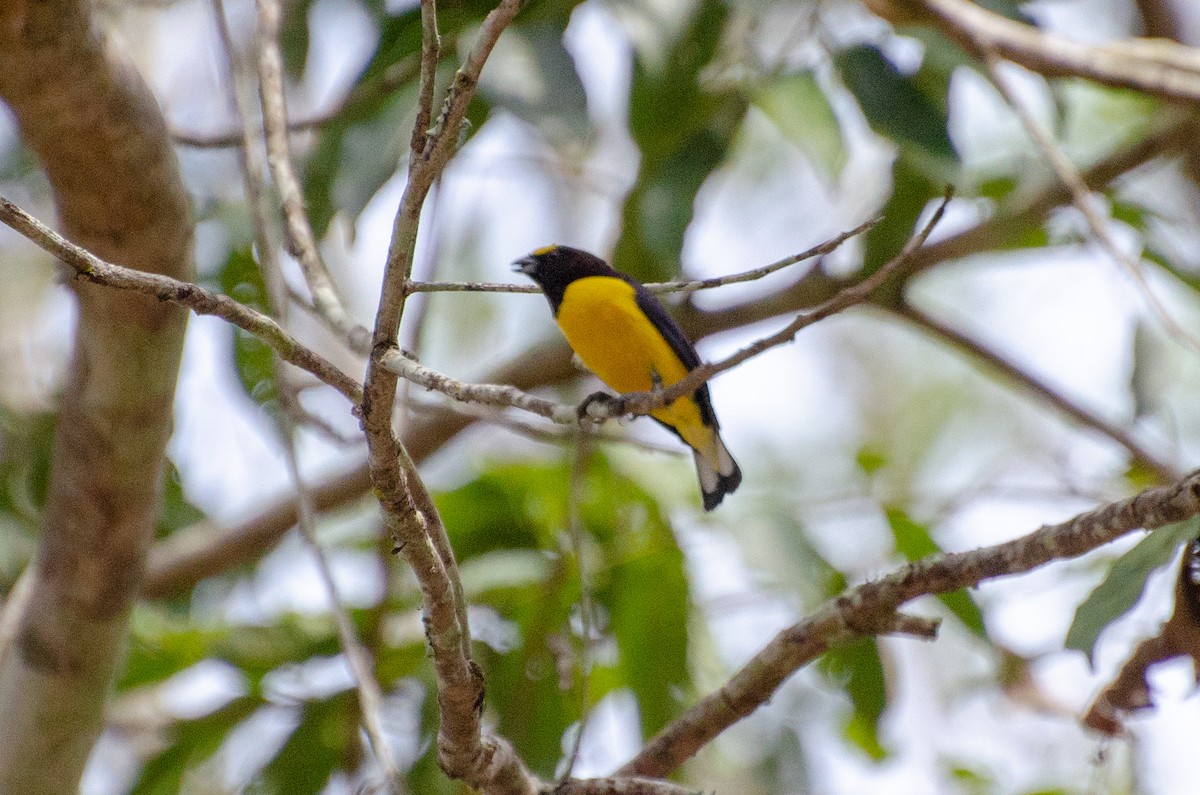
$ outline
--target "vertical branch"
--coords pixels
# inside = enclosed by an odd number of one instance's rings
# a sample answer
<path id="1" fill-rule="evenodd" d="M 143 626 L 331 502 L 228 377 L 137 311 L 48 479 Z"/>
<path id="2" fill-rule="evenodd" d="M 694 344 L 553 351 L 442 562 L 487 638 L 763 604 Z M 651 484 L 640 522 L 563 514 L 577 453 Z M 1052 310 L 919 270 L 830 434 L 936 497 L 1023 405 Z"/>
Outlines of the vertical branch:
<path id="1" fill-rule="evenodd" d="M 280 428 L 289 475 L 295 485 L 298 521 L 297 525 L 302 538 L 316 561 L 319 575 L 326 590 L 340 643 L 353 679 L 358 696 L 363 728 L 391 793 L 401 792 L 401 776 L 388 745 L 382 719 L 382 690 L 374 674 L 369 656 L 359 640 L 352 622 L 341 600 L 328 559 L 315 534 L 315 513 L 311 493 L 300 471 L 295 442 L 295 428 L 288 411 L 284 411 Z M 282 374 L 277 368 L 277 376 L 282 378 Z"/>
<path id="2" fill-rule="evenodd" d="M 436 124 L 426 132 L 428 117 L 419 109 L 418 122 L 424 117 L 427 123 L 414 131 L 407 183 L 396 215 L 372 337 L 373 355 L 368 365 L 361 413 L 374 489 L 399 552 L 417 575 L 423 594 L 426 634 L 434 660 L 441 717 L 438 738 L 438 760 L 447 773 L 474 786 L 516 793 L 533 793 L 537 785 L 513 750 L 498 738 L 482 736 L 480 717 L 483 695 L 482 673 L 470 657 L 470 638 L 462 587 L 446 531 L 419 474 L 393 429 L 393 412 L 397 391 L 397 376 L 382 368 L 374 356 L 395 346 L 405 303 L 422 207 L 433 182 L 454 153 L 460 128 L 484 63 L 499 36 L 519 11 L 519 0 L 503 0 L 486 18 L 467 62 L 457 71 Z M 431 93 L 438 52 L 434 2 L 423 1 L 422 93 Z"/>
<path id="3" fill-rule="evenodd" d="M 293 163 L 289 137 L 286 104 L 284 93 L 282 58 L 279 42 L 281 15 L 278 0 L 256 0 L 258 15 L 258 69 L 265 141 L 268 155 L 268 163 L 281 200 L 289 249 L 299 262 L 317 311 L 342 337 L 352 341 L 366 339 L 367 332 L 348 316 L 332 279 L 320 255 L 316 239 L 304 208 L 303 196 Z"/>
<path id="4" fill-rule="evenodd" d="M 13 647 L 0 664 L 0 712 L 4 721 L 0 748 L 0 793 L 75 792 L 90 750 L 103 725 L 105 699 L 124 648 L 129 615 L 138 592 L 160 502 L 162 474 L 186 321 L 185 310 L 140 295 L 77 282 L 72 287 L 79 306 L 73 353 L 61 391 L 46 501 L 25 609 L 17 617 Z M 190 207 L 160 109 L 136 70 L 105 40 L 87 2 L 48 0 L 36 3 L 0 3 L 0 96 L 11 110 L 22 139 L 45 171 L 65 233 L 101 257 L 140 271 L 188 280 L 193 270 Z"/>
<path id="5" fill-rule="evenodd" d="M 422 0 L 422 44 L 419 91 L 417 103 L 417 113 L 410 142 L 410 148 L 414 154 L 424 151 L 428 136 L 432 131 L 430 127 L 432 117 L 437 68 L 440 57 L 441 42 L 438 31 L 436 11 L 436 0 Z"/>
<path id="6" fill-rule="evenodd" d="M 590 699 L 591 652 L 593 628 L 593 611 L 590 582 L 586 562 L 586 531 L 582 515 L 587 477 L 587 467 L 595 447 L 594 440 L 595 431 L 591 423 L 580 423 L 575 438 L 575 448 L 570 475 L 568 494 L 568 510 L 569 532 L 580 580 L 580 627 L 581 641 L 578 646 L 580 676 L 579 685 L 580 717 L 576 734 L 566 761 L 565 769 L 559 779 L 560 785 L 570 779 L 579 756 L 589 717 Z"/>

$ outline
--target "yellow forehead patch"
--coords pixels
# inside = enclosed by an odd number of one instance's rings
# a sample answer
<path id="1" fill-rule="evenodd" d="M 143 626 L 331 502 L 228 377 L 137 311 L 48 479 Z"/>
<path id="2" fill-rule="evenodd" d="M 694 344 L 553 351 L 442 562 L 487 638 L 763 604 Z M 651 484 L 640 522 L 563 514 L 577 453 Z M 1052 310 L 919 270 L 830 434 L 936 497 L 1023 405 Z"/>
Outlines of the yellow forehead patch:
<path id="1" fill-rule="evenodd" d="M 536 249 L 531 252 L 531 256 L 541 256 L 549 254 L 556 250 L 558 248 L 558 244 L 552 244 Z"/>

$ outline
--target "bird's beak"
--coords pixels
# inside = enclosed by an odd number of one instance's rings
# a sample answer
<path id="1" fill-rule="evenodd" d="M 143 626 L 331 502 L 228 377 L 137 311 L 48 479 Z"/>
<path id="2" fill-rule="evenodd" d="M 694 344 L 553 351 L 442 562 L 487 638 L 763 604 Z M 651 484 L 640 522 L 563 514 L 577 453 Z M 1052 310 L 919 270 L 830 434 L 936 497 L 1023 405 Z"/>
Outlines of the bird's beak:
<path id="1" fill-rule="evenodd" d="M 512 271 L 519 272 L 527 275 L 531 275 L 537 271 L 538 261 L 531 256 L 526 256 L 517 260 L 512 263 Z"/>

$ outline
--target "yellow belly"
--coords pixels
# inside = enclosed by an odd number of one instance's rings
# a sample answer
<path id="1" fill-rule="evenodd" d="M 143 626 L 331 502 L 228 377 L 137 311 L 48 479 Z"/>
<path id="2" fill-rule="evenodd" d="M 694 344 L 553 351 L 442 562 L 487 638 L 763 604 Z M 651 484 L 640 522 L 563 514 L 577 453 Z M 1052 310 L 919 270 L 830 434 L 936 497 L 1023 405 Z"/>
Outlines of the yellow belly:
<path id="1" fill-rule="evenodd" d="M 586 277 L 571 283 L 567 288 L 555 318 L 571 346 L 586 366 L 611 388 L 621 393 L 653 390 L 656 376 L 662 386 L 669 386 L 686 376 L 687 369 L 664 338 L 637 305 L 633 287 L 622 280 L 608 277 Z M 689 395 L 651 413 L 653 417 L 675 428 L 689 445 L 704 452 L 713 445 L 713 432 L 703 424 L 698 406 Z"/>

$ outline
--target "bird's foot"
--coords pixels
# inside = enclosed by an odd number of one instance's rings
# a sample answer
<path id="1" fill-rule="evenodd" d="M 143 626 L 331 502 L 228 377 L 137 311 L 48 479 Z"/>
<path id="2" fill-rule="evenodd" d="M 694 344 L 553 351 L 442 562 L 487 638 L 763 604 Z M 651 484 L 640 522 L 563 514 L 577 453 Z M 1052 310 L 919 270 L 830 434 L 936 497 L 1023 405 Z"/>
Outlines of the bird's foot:
<path id="1" fill-rule="evenodd" d="M 599 391 L 588 396 L 579 406 L 577 410 L 578 417 L 581 421 L 588 420 L 595 422 L 601 422 L 614 417 L 618 417 L 626 413 L 624 398 Z"/>

